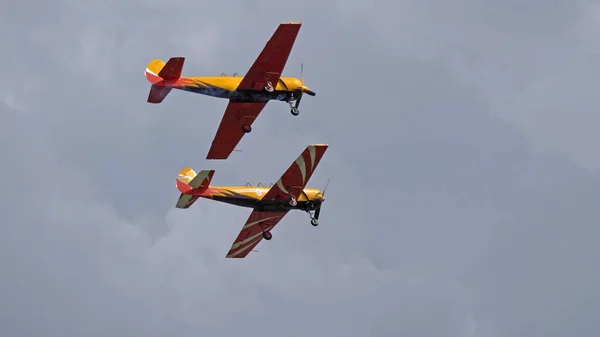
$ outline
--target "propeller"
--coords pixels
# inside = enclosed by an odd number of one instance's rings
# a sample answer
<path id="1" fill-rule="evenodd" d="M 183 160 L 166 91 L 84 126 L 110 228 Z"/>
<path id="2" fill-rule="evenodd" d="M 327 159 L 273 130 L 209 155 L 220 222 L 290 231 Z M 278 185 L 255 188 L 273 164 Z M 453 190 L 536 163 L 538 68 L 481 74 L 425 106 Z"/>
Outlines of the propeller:
<path id="1" fill-rule="evenodd" d="M 322 192 L 322 196 L 324 202 L 325 199 L 325 194 L 328 186 L 331 179 L 329 178 Z M 317 221 L 318 220 L 320 213 L 322 205 L 322 202 L 321 205 L 315 212 L 314 217 Z"/>
<path id="2" fill-rule="evenodd" d="M 301 77 L 302 93 L 305 93 L 311 96 L 315 96 L 316 95 L 315 92 L 314 92 L 304 85 L 304 78 L 303 63 L 301 63 Z"/>
<path id="3" fill-rule="evenodd" d="M 324 198 L 327 188 L 330 182 L 331 178 L 329 178 L 323 190 L 322 194 L 323 198 Z"/>

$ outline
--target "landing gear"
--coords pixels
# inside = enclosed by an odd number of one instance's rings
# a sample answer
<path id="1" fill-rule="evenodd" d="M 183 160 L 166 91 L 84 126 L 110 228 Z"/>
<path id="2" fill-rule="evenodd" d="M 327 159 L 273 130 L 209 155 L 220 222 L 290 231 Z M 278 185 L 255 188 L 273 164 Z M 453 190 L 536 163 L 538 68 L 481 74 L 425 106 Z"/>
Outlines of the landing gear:
<path id="1" fill-rule="evenodd" d="M 263 232 L 263 238 L 266 240 L 270 240 L 272 239 L 272 235 L 270 231 L 267 231 Z"/>
<path id="2" fill-rule="evenodd" d="M 252 127 L 248 124 L 243 124 L 241 128 L 242 128 L 242 130 L 246 133 L 250 133 L 252 131 Z"/>
<path id="3" fill-rule="evenodd" d="M 299 106 L 301 99 L 302 95 L 300 94 L 297 99 L 292 96 L 288 102 L 289 102 L 291 110 L 290 110 L 292 115 L 297 116 L 299 115 Z M 295 101 L 295 105 L 294 103 Z"/>
<path id="4" fill-rule="evenodd" d="M 315 212 L 311 212 L 310 210 L 306 210 L 306 211 L 309 215 L 311 218 L 311 225 L 316 227 L 317 226 L 319 225 L 319 222 Z"/>

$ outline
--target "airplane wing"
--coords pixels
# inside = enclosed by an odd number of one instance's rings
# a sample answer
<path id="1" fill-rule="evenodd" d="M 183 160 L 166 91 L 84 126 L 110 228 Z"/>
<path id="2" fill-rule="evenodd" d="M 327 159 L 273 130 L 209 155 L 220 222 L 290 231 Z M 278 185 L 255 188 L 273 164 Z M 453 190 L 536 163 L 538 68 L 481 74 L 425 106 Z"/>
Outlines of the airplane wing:
<path id="1" fill-rule="evenodd" d="M 267 212 L 254 210 L 250 215 L 244 226 L 228 252 L 226 258 L 245 258 L 263 238 L 263 231 L 270 231 L 289 211 L 277 212 Z"/>
<path id="2" fill-rule="evenodd" d="M 227 159 L 231 153 L 245 134 L 242 125 L 246 124 L 251 126 L 256 118 L 268 103 L 250 103 L 234 102 L 230 101 L 227 107 L 208 153 L 206 159 Z"/>
<path id="3" fill-rule="evenodd" d="M 326 144 L 314 144 L 307 147 L 295 161 L 285 172 L 277 182 L 276 184 L 271 187 L 261 200 L 275 200 L 288 201 L 291 194 L 297 199 L 302 192 L 328 147 Z M 246 223 L 236 239 L 227 255 L 230 258 L 243 258 L 263 239 L 262 235 L 263 231 L 270 231 L 289 211 L 269 211 L 267 212 L 254 210 L 250 215 Z"/>
<path id="4" fill-rule="evenodd" d="M 297 200 L 308 182 L 328 147 L 328 144 L 314 144 L 308 146 L 295 161 L 285 172 L 276 183 L 269 190 L 261 200 L 277 200 L 288 201 L 292 195 Z"/>
<path id="5" fill-rule="evenodd" d="M 287 61 L 301 26 L 301 23 L 294 22 L 280 24 L 279 26 L 265 46 L 262 51 L 240 83 L 237 90 L 263 90 L 268 81 L 274 86 L 276 86 Z"/>
<path id="6" fill-rule="evenodd" d="M 263 90 L 268 81 L 275 87 L 285 66 L 301 25 L 300 23 L 284 23 L 279 26 L 238 86 L 237 90 Z M 244 135 L 242 125 L 246 124 L 250 127 L 268 102 L 239 102 L 230 100 L 222 119 L 206 159 L 227 159 Z"/>

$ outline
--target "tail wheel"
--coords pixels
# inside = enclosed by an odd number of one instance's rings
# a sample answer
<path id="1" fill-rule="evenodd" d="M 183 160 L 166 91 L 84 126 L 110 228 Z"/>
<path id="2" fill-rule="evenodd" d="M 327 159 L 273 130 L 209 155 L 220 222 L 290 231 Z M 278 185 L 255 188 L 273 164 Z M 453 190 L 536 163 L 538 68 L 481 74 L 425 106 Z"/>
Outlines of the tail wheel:
<path id="1" fill-rule="evenodd" d="M 263 238 L 266 240 L 270 240 L 272 239 L 272 235 L 270 231 L 267 231 L 263 232 Z"/>
<path id="2" fill-rule="evenodd" d="M 248 124 L 243 124 L 241 128 L 242 128 L 242 130 L 246 133 L 250 133 L 252 131 L 252 127 Z"/>

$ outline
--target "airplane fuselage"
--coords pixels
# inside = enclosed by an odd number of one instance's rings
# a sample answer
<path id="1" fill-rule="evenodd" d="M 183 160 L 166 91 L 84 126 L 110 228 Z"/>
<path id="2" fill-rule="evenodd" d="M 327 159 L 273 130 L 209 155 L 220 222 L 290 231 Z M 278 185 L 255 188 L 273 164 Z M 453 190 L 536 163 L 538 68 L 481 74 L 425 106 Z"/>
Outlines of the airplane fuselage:
<path id="1" fill-rule="evenodd" d="M 238 206 L 251 208 L 256 210 L 265 211 L 279 211 L 296 209 L 301 210 L 307 210 L 311 211 L 319 208 L 324 200 L 322 192 L 317 189 L 311 188 L 305 188 L 297 200 L 297 206 L 291 206 L 288 200 L 275 200 L 263 201 L 262 198 L 269 191 L 269 187 L 243 186 L 210 186 L 199 194 L 200 197 L 214 200 Z"/>
<path id="2" fill-rule="evenodd" d="M 238 76 L 224 76 L 202 77 L 182 77 L 170 83 L 166 80 L 164 84 L 177 89 L 219 98 L 225 98 L 233 101 L 246 102 L 265 102 L 271 100 L 288 101 L 298 97 L 306 87 L 304 88 L 300 79 L 289 77 L 281 77 L 272 92 L 264 90 L 259 91 L 247 90 L 236 90 L 244 77 Z"/>

